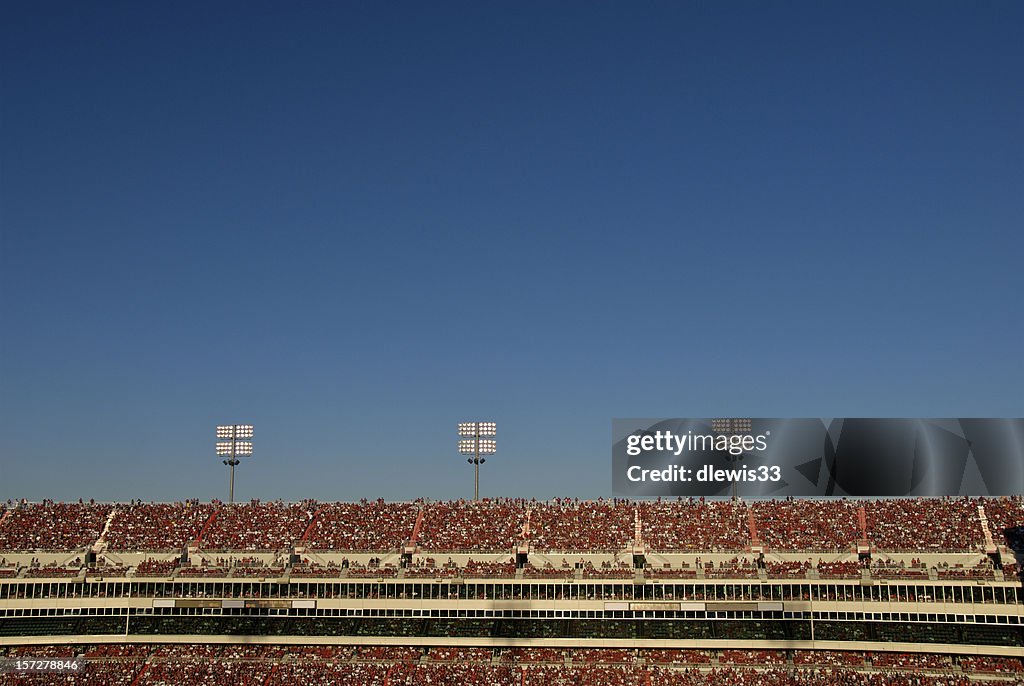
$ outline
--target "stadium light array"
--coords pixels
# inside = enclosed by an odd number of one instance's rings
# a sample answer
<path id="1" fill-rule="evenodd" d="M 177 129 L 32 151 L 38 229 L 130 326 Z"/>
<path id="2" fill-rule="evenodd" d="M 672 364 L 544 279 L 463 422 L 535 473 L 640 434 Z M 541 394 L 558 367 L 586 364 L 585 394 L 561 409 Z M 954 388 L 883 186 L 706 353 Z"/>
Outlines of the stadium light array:
<path id="1" fill-rule="evenodd" d="M 496 453 L 496 439 L 483 439 L 484 436 L 496 436 L 496 422 L 464 422 L 458 424 L 458 434 L 461 438 L 458 442 L 458 449 L 460 454 L 473 456 L 468 458 L 467 462 L 474 465 L 474 500 L 479 500 L 479 466 L 487 461 L 482 455 L 492 455 Z"/>
<path id="2" fill-rule="evenodd" d="M 255 433 L 253 425 L 245 425 L 217 425 L 216 430 L 216 438 L 229 440 L 218 440 L 215 446 L 217 457 L 227 457 L 221 463 L 230 467 L 229 490 L 229 504 L 233 504 L 234 482 L 234 469 L 240 462 L 239 457 L 251 457 L 253 453 L 253 441 L 243 439 L 251 439 Z"/>

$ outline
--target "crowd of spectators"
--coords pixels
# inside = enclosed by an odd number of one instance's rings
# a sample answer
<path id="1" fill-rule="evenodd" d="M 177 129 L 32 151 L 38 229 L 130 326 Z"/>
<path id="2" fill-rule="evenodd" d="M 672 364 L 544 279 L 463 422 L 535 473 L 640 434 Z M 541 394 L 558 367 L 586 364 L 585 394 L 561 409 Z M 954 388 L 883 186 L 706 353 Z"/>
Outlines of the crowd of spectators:
<path id="1" fill-rule="evenodd" d="M 745 504 L 733 501 L 723 502 L 691 499 L 670 501 L 642 502 L 636 503 L 641 520 L 643 541 L 651 551 L 666 552 L 708 552 L 739 551 L 749 545 L 749 531 Z"/>
<path id="2" fill-rule="evenodd" d="M 636 651 L 629 649 L 615 649 L 607 648 L 601 649 L 596 648 L 592 649 L 574 649 L 570 651 L 570 659 L 573 664 L 583 663 L 586 664 L 633 664 L 636 660 Z"/>
<path id="3" fill-rule="evenodd" d="M 706 650 L 660 649 L 641 650 L 641 655 L 650 663 L 674 665 L 710 665 L 714 657 L 714 652 Z"/>
<path id="4" fill-rule="evenodd" d="M 29 567 L 23 575 L 28 578 L 65 578 L 76 577 L 80 574 L 82 569 L 80 565 L 72 566 L 59 566 L 55 564 Z"/>
<path id="5" fill-rule="evenodd" d="M 148 657 L 153 650 L 152 646 L 148 644 L 100 644 L 96 645 L 88 646 L 81 650 L 83 656 L 89 659 L 100 659 L 129 658 L 144 659 Z"/>
<path id="6" fill-rule="evenodd" d="M 769 551 L 820 552 L 848 551 L 865 537 L 881 552 L 965 552 L 979 550 L 986 538 L 978 506 L 985 512 L 988 529 L 997 545 L 1003 543 L 1002 530 L 1024 524 L 1024 499 L 1016 496 L 1005 498 L 902 498 L 864 501 L 798 499 L 739 501 L 688 499 L 647 501 L 557 499 L 546 502 L 511 499 L 470 501 L 387 503 L 382 500 L 321 504 L 311 501 L 290 504 L 254 501 L 236 505 L 211 502 L 100 504 L 94 503 L 20 502 L 0 506 L 0 551 L 78 550 L 98 541 L 110 514 L 115 511 L 103 539 L 110 550 L 176 551 L 196 542 L 205 550 L 282 550 L 300 542 L 312 550 L 395 551 L 411 541 L 420 512 L 422 516 L 417 542 L 421 550 L 444 552 L 509 552 L 528 538 L 535 552 L 619 552 L 637 539 L 637 522 L 642 540 L 651 552 L 739 552 L 758 542 Z M 867 531 L 862 531 L 858 512 L 863 507 Z"/>
<path id="7" fill-rule="evenodd" d="M 204 564 L 182 567 L 178 570 L 178 577 L 187 577 L 228 576 L 231 568 L 229 560 L 225 559 L 218 559 L 211 561 L 213 564 Z"/>
<path id="8" fill-rule="evenodd" d="M 391 686 L 753 686 L 968 686 L 968 675 L 978 673 L 1004 677 L 1024 674 L 1021 659 L 963 656 L 958 658 L 960 674 L 949 656 L 929 654 L 871 653 L 871 668 L 866 667 L 863 653 L 852 651 L 793 651 L 793 669 L 786 666 L 785 651 L 723 649 L 718 655 L 708 650 L 655 649 L 591 649 L 499 648 L 499 661 L 493 660 L 494 649 L 478 647 L 334 646 L 294 646 L 239 644 L 134 644 L 25 646 L 0 648 L 0 656 L 19 658 L 70 659 L 80 654 L 91 660 L 83 675 L 61 677 L 58 682 L 80 686 L 185 686 L 330 686 L 348 684 Z M 51 675 L 0 674 L 0 686 L 57 683 Z"/>
<path id="9" fill-rule="evenodd" d="M 507 665 L 494 665 L 478 662 L 451 662 L 447 663 L 427 663 L 415 665 L 408 665 L 392 673 L 388 679 L 388 685 L 401 686 L 502 686 L 517 683 L 511 667 Z"/>
<path id="10" fill-rule="evenodd" d="M 983 507 L 991 532 L 996 543 L 1003 543 L 1004 530 L 1008 528 L 1024 526 L 1024 496 L 1016 495 L 1015 496 L 995 498 L 980 498 L 977 504 Z"/>
<path id="11" fill-rule="evenodd" d="M 765 567 L 766 573 L 769 578 L 806 578 L 808 572 L 811 567 L 811 562 L 808 560 L 800 561 L 791 560 L 787 561 L 769 561 L 765 563 Z"/>
<path id="12" fill-rule="evenodd" d="M 905 670 L 910 669 L 923 669 L 935 671 L 948 671 L 951 665 L 950 656 L 920 653 L 874 652 L 869 654 L 872 666 L 884 668 Z"/>
<path id="13" fill-rule="evenodd" d="M 562 579 L 574 577 L 575 570 L 566 563 L 562 566 L 558 567 L 554 567 L 551 563 L 545 563 L 545 565 L 538 567 L 528 563 L 523 569 L 523 574 L 524 578 L 539 578 Z"/>
<path id="14" fill-rule="evenodd" d="M 119 564 L 113 564 L 101 557 L 95 566 L 87 569 L 87 577 L 102 577 L 106 578 L 119 577 L 124 577 L 128 575 L 129 567 Z"/>
<path id="15" fill-rule="evenodd" d="M 632 579 L 636 573 L 628 563 L 624 562 L 613 564 L 609 561 L 602 562 L 599 566 L 595 566 L 592 562 L 586 561 L 583 566 L 583 578 Z"/>
<path id="16" fill-rule="evenodd" d="M 462 574 L 464 578 L 479 578 L 496 577 L 507 578 L 515 575 L 516 566 L 514 559 L 505 562 L 495 561 L 475 561 L 470 558 L 462 569 Z"/>
<path id="17" fill-rule="evenodd" d="M 420 559 L 408 567 L 407 567 L 404 574 L 405 578 L 453 578 L 459 576 L 459 569 L 457 564 L 449 559 L 445 564 L 438 566 L 434 558 Z"/>
<path id="18" fill-rule="evenodd" d="M 305 559 L 302 563 L 292 565 L 290 573 L 291 577 L 304 578 L 340 578 L 343 574 L 345 568 L 331 560 L 327 565 L 320 565 Z"/>
<path id="19" fill-rule="evenodd" d="M 863 652 L 850 651 L 796 650 L 793 655 L 793 661 L 795 666 L 833 666 L 864 667 L 865 663 Z"/>
<path id="20" fill-rule="evenodd" d="M 389 563 L 383 566 L 379 564 L 372 564 L 364 565 L 361 563 L 353 561 L 348 565 L 347 577 L 352 578 L 395 578 L 398 574 L 398 568 Z"/>
<path id="21" fill-rule="evenodd" d="M 363 660 L 397 662 L 415 662 L 420 658 L 421 652 L 419 648 L 408 646 L 367 645 L 365 646 L 357 646 L 354 653 L 353 659 L 358 660 Z"/>
<path id="22" fill-rule="evenodd" d="M 104 539 L 109 549 L 117 551 L 131 550 L 136 551 L 173 551 L 182 549 L 196 540 L 203 526 L 209 519 L 215 508 L 214 504 L 201 504 L 197 501 L 189 500 L 182 503 L 134 503 L 116 506 L 116 511 Z"/>
<path id="23" fill-rule="evenodd" d="M 416 541 L 420 548 L 427 551 L 509 552 L 522 540 L 528 501 L 520 499 L 502 499 L 464 500 L 426 504 L 422 524 Z"/>
<path id="24" fill-rule="evenodd" d="M 990 580 L 994 579 L 994 569 L 991 562 L 986 558 L 982 558 L 979 562 L 972 566 L 964 566 L 958 563 L 951 566 L 948 562 L 943 562 L 937 565 L 937 574 L 939 579 L 981 579 Z"/>
<path id="25" fill-rule="evenodd" d="M 983 532 L 977 508 L 979 500 L 959 497 L 955 498 L 904 498 L 871 500 L 864 504 L 867 523 L 867 536 L 876 548 L 883 551 L 944 551 L 951 552 L 977 550 L 983 542 Z"/>
<path id="26" fill-rule="evenodd" d="M 99 540 L 112 506 L 89 502 L 63 503 L 47 500 L 40 503 L 21 503 L 7 515 L 0 530 L 0 550 L 15 551 L 47 550 L 62 551 L 79 550 Z"/>
<path id="27" fill-rule="evenodd" d="M 167 577 L 173 574 L 179 563 L 178 559 L 163 560 L 153 559 L 146 559 L 139 563 L 135 568 L 135 576 L 146 577 Z"/>
<path id="28" fill-rule="evenodd" d="M 302 537 L 316 509 L 316 503 L 312 501 L 287 504 L 279 502 L 264 503 L 257 500 L 244 504 L 222 505 L 200 543 L 200 547 L 206 550 L 220 550 L 279 551 L 290 547 Z"/>
<path id="29" fill-rule="evenodd" d="M 678 567 L 672 567 L 669 563 L 659 567 L 648 565 L 644 571 L 644 576 L 650 578 L 683 579 L 693 579 L 697 577 L 697 570 L 686 565 Z"/>
<path id="30" fill-rule="evenodd" d="M 438 647 L 431 647 L 427 653 L 427 660 L 432 661 L 448 662 L 461 661 L 467 662 L 491 661 L 494 652 L 490 648 L 468 647 L 436 646 Z"/>
<path id="31" fill-rule="evenodd" d="M 501 661 L 505 662 L 522 663 L 564 663 L 568 652 L 564 649 L 550 648 L 539 648 L 529 647 L 527 648 L 506 648 L 502 650 L 500 657 Z"/>
<path id="32" fill-rule="evenodd" d="M 10 562 L 4 557 L 0 559 L 0 578 L 11 578 L 17 576 L 19 568 L 18 564 L 12 561 Z"/>
<path id="33" fill-rule="evenodd" d="M 823 579 L 856 578 L 861 578 L 863 566 L 860 561 L 837 561 L 827 562 L 819 559 L 816 567 L 819 577 Z"/>
<path id="34" fill-rule="evenodd" d="M 763 650 L 746 650 L 728 649 L 722 651 L 719 658 L 721 664 L 752 666 L 785 665 L 786 661 L 785 653 L 781 651 Z"/>
<path id="35" fill-rule="evenodd" d="M 332 686 L 336 685 L 383 686 L 389 683 L 387 676 L 392 667 L 387 664 L 369 663 L 301 662 L 282 664 L 271 676 L 265 686 Z"/>
<path id="36" fill-rule="evenodd" d="M 853 502 L 845 500 L 819 500 L 786 498 L 781 500 L 757 501 L 751 505 L 760 541 L 770 550 L 828 552 L 845 550 L 861 538 L 856 506 Z"/>
<path id="37" fill-rule="evenodd" d="M 565 666 L 541 665 L 522 665 L 522 686 L 636 686 L 641 683 L 642 673 L 634 667 L 617 665 Z"/>
<path id="38" fill-rule="evenodd" d="M 615 552 L 624 549 L 635 536 L 634 503 L 621 500 L 584 501 L 569 499 L 557 499 L 551 502 L 534 504 L 531 511 L 530 524 L 530 534 L 533 548 L 539 551 L 587 552 Z"/>
<path id="39" fill-rule="evenodd" d="M 1018 659 L 1000 657 L 978 656 L 960 656 L 959 661 L 962 671 L 969 673 L 977 672 L 984 673 L 1015 674 L 1024 674 L 1024 664 Z"/>
<path id="40" fill-rule="evenodd" d="M 333 503 L 322 506 L 316 514 L 316 518 L 305 544 L 310 549 L 380 552 L 399 548 L 410 540 L 420 507 L 420 503 L 387 503 L 381 499 L 370 501 L 364 499 L 358 503 Z"/>
<path id="41" fill-rule="evenodd" d="M 905 561 L 896 562 L 884 559 L 873 559 L 870 566 L 871 576 L 880 579 L 912 579 L 927 580 L 929 576 L 926 565 L 915 558 L 908 566 Z"/>
<path id="42" fill-rule="evenodd" d="M 264 686 L 273 666 L 269 661 L 251 661 L 211 660 L 177 656 L 172 660 L 151 661 L 140 680 L 136 682 L 138 686 L 163 686 L 167 684 L 181 684 L 185 679 L 190 686 Z"/>
<path id="43" fill-rule="evenodd" d="M 745 556 L 741 557 L 737 556 L 729 560 L 720 561 L 717 565 L 711 561 L 704 563 L 704 573 L 706 578 L 755 578 L 759 575 L 756 561 Z M 697 558 L 697 564 L 700 565 L 700 558 Z"/>

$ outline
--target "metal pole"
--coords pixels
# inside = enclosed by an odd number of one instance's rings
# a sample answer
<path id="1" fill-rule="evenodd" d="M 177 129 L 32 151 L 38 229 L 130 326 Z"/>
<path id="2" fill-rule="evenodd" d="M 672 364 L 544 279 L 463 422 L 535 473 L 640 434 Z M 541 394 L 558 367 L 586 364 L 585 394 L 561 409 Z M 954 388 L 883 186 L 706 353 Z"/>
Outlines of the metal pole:
<path id="1" fill-rule="evenodd" d="M 236 451 L 235 442 L 236 440 L 233 434 L 231 442 L 230 476 L 229 493 L 229 504 L 233 504 L 234 478 L 234 471 L 236 462 L 235 455 Z"/>
<path id="2" fill-rule="evenodd" d="M 475 448 L 474 471 L 475 472 L 474 479 L 474 499 L 475 501 L 479 500 L 479 463 L 480 459 L 479 446 L 479 430 L 477 430 L 477 435 L 475 439 Z"/>

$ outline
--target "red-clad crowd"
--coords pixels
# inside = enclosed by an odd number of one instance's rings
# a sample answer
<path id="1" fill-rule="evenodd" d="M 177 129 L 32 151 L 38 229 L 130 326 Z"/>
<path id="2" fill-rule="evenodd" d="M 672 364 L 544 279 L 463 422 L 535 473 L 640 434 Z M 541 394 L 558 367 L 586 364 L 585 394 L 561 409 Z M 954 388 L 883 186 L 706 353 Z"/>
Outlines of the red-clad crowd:
<path id="1" fill-rule="evenodd" d="M 522 538 L 528 501 L 517 499 L 486 499 L 478 501 L 465 500 L 431 503 L 425 509 L 423 522 L 417 538 L 417 545 L 424 551 L 480 551 L 509 552 Z"/>
<path id="2" fill-rule="evenodd" d="M 844 550 L 861 537 L 856 508 L 853 502 L 844 500 L 816 500 L 787 498 L 783 500 L 759 501 L 752 504 L 759 539 L 770 549 L 791 551 L 831 551 Z"/>
<path id="3" fill-rule="evenodd" d="M 246 504 L 224 505 L 220 507 L 209 528 L 200 541 L 200 547 L 206 550 L 270 550 L 275 551 L 287 549 L 300 540 L 312 518 L 317 505 L 309 501 L 288 504 L 253 501 Z"/>
<path id="4" fill-rule="evenodd" d="M 44 500 L 42 503 L 22 503 L 7 514 L 0 529 L 0 550 L 57 550 L 64 551 L 81 549 L 96 542 L 99 538 L 111 509 L 111 505 L 88 503 L 62 503 Z"/>
<path id="5" fill-rule="evenodd" d="M 793 669 L 787 668 L 784 651 L 740 650 L 707 651 L 659 649 L 586 649 L 369 646 L 337 646 L 113 644 L 95 645 L 23 646 L 0 649 L 0 657 L 13 658 L 70 659 L 80 654 L 89 660 L 83 675 L 62 676 L 0 673 L 0 686 L 58 683 L 80 685 L 205 686 L 331 686 L 349 684 L 392 686 L 520 686 L 525 684 L 551 686 L 909 686 L 967 686 L 969 673 L 1011 676 L 1024 674 L 1021 660 L 1010 658 L 893 653 L 873 653 L 868 656 L 854 651 L 793 651 Z"/>
<path id="6" fill-rule="evenodd" d="M 315 549 L 377 552 L 397 549 L 410 540 L 420 507 L 419 503 L 387 503 L 382 500 L 370 501 L 364 500 L 358 503 L 333 503 L 322 506 L 317 513 L 315 522 L 305 543 L 306 548 Z"/>
<path id="7" fill-rule="evenodd" d="M 749 544 L 748 526 L 746 508 L 742 503 L 695 500 L 641 502 L 636 504 L 642 522 L 642 540 L 650 550 L 662 552 L 698 552 L 739 551 Z"/>
<path id="8" fill-rule="evenodd" d="M 283 550 L 298 544 L 313 550 L 372 552 L 396 551 L 413 541 L 424 552 L 509 552 L 528 541 L 533 552 L 619 552 L 640 540 L 650 552 L 739 552 L 758 542 L 769 552 L 849 552 L 865 538 L 879 552 L 981 552 L 986 542 L 984 520 L 995 544 L 1004 545 L 1003 529 L 1024 524 L 1024 501 L 1020 497 L 1002 498 L 908 498 L 866 501 L 790 499 L 746 502 L 684 499 L 651 502 L 557 499 L 546 503 L 513 498 L 471 501 L 387 503 L 382 500 L 323 504 L 310 501 L 289 504 L 257 501 L 234 505 L 212 502 L 100 504 L 92 503 L 9 503 L 0 509 L 0 551 L 76 551 L 98 542 L 111 551 L 178 551 L 193 543 L 205 550 Z M 863 508 L 866 528 L 861 529 L 859 512 Z"/>
<path id="9" fill-rule="evenodd" d="M 531 504 L 530 535 L 533 548 L 539 551 L 587 552 L 598 551 L 618 551 L 624 549 L 634 537 L 635 529 L 634 503 L 617 500 L 584 501 L 565 499 L 558 499 L 552 502 Z"/>
<path id="10" fill-rule="evenodd" d="M 216 507 L 212 504 L 203 504 L 193 501 L 181 503 L 160 503 L 117 505 L 115 515 L 105 536 L 105 540 L 110 550 L 119 551 L 163 551 L 180 550 L 196 540 L 203 526 L 209 519 Z"/>

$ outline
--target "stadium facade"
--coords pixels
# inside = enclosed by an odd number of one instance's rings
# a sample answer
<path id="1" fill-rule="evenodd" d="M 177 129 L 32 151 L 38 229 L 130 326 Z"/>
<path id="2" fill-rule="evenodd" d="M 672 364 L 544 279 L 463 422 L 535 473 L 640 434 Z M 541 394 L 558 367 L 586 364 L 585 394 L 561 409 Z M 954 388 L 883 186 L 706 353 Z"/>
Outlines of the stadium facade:
<path id="1" fill-rule="evenodd" d="M 294 674 L 309 669 L 324 683 L 594 683 L 713 683 L 753 677 L 780 683 L 824 683 L 825 674 L 841 673 L 852 683 L 899 679 L 1022 682 L 1024 595 L 1003 531 L 1024 522 L 1024 502 L 1017 497 L 871 500 L 651 501 L 608 500 L 303 503 L 11 503 L 0 511 L 0 656 L 8 666 L 21 657 L 86 657 L 86 672 L 79 675 L 0 673 L 0 684 L 62 678 L 71 683 L 219 683 L 217 674 L 234 674 L 229 683 L 299 683 Z M 191 674 L 211 673 L 197 682 L 169 667 L 175 662 L 192 665 Z"/>

